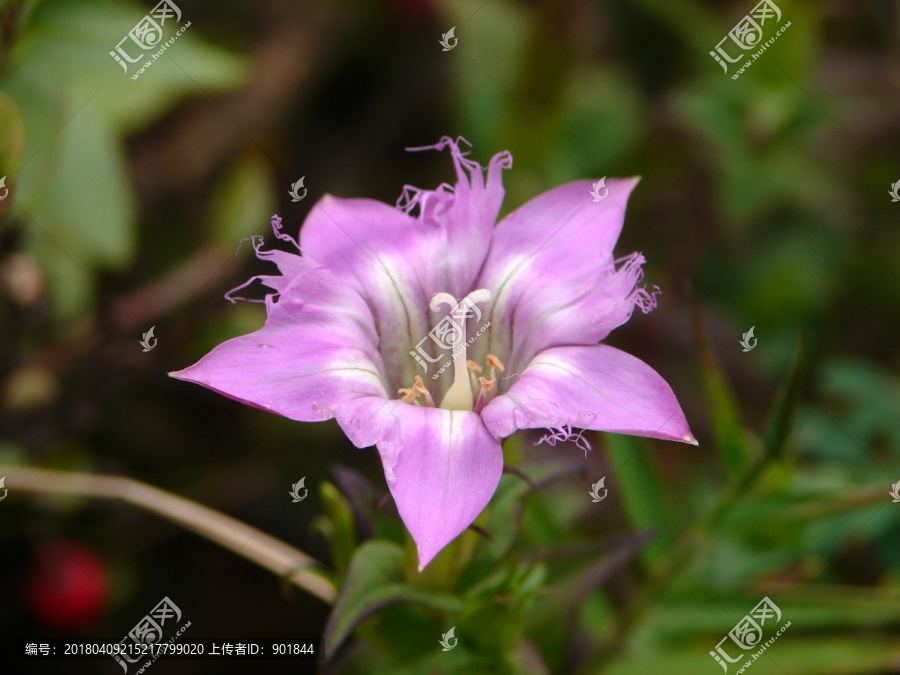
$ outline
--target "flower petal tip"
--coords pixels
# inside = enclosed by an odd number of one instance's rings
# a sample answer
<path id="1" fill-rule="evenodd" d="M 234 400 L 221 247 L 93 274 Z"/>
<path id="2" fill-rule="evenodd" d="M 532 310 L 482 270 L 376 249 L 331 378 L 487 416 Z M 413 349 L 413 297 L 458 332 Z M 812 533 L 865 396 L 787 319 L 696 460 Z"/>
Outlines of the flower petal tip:
<path id="1" fill-rule="evenodd" d="M 424 552 L 418 550 L 418 546 L 417 544 L 418 561 L 417 570 L 420 574 L 427 567 L 437 554 L 440 551 L 434 551 L 426 555 L 422 553 Z"/>
<path id="2" fill-rule="evenodd" d="M 423 572 L 426 567 L 428 567 L 437 555 L 444 549 L 446 545 L 436 550 L 420 549 L 417 543 L 417 569 L 419 573 Z"/>
<path id="3" fill-rule="evenodd" d="M 433 561 L 456 537 L 451 538 L 443 544 L 439 544 L 433 539 L 421 541 L 416 541 L 414 536 L 416 548 L 417 560 L 417 569 L 420 573 L 433 562 Z"/>
<path id="4" fill-rule="evenodd" d="M 699 446 L 699 443 L 697 439 L 691 434 L 686 434 L 683 438 L 686 443 L 696 446 Z"/>

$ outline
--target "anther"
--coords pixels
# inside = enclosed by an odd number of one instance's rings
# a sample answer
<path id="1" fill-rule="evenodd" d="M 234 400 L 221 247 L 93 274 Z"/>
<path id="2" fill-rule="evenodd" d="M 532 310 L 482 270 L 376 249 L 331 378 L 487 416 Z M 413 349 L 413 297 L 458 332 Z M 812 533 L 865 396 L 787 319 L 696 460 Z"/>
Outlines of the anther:
<path id="1" fill-rule="evenodd" d="M 434 403 L 431 394 L 425 386 L 421 376 L 416 374 L 414 384 L 411 388 L 399 388 L 398 393 L 404 394 L 400 401 L 420 405 L 416 399 L 420 396 L 424 396 L 429 407 L 434 407 Z"/>

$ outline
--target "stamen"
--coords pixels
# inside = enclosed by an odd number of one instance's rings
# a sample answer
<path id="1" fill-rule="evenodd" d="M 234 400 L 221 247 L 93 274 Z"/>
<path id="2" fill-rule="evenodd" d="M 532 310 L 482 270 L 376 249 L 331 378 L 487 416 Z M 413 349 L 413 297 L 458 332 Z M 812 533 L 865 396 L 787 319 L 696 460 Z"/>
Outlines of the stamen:
<path id="1" fill-rule="evenodd" d="M 418 395 L 414 388 L 402 388 L 398 389 L 398 393 L 403 394 L 401 401 L 405 403 L 418 405 L 418 401 L 415 401 Z"/>
<path id="2" fill-rule="evenodd" d="M 475 362 L 471 360 L 467 360 L 466 363 L 467 370 L 469 371 L 469 382 L 473 391 L 478 390 L 478 384 L 475 373 L 477 372 L 481 372 L 482 368 Z"/>
<path id="3" fill-rule="evenodd" d="M 400 400 L 406 403 L 411 403 L 416 405 L 420 405 L 416 399 L 421 395 L 425 397 L 426 402 L 429 407 L 434 407 L 434 403 L 431 394 L 425 386 L 421 376 L 415 375 L 414 385 L 410 388 L 401 388 L 397 392 L 405 395 Z"/>
<path id="4" fill-rule="evenodd" d="M 492 390 L 496 384 L 496 380 L 488 380 L 483 377 L 479 377 L 478 379 L 482 387 L 483 391 L 488 392 Z"/>
<path id="5" fill-rule="evenodd" d="M 483 377 L 479 377 L 478 379 L 481 386 L 474 408 L 474 412 L 480 414 L 487 402 L 488 394 L 494 387 L 497 381 L 493 380 L 488 380 Z"/>
<path id="6" fill-rule="evenodd" d="M 494 380 L 497 372 L 503 372 L 505 368 L 504 364 L 495 356 L 491 354 L 486 354 L 486 360 L 487 364 L 492 368 L 490 374 L 491 380 Z"/>

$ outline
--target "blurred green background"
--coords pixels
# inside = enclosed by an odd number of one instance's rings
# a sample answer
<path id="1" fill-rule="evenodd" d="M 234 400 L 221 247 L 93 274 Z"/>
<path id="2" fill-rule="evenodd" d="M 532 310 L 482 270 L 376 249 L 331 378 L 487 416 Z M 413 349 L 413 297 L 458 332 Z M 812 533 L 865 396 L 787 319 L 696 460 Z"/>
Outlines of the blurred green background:
<path id="1" fill-rule="evenodd" d="M 788 29 L 735 81 L 708 54 L 752 6 L 751 2 L 524 0 L 339 2 L 178 0 L 187 30 L 136 80 L 108 55 L 152 6 L 124 0 L 8 0 L 0 3 L 0 172 L 10 193 L 0 203 L 0 464 L 130 476 L 223 511 L 324 561 L 346 594 L 328 632 L 335 655 L 326 672 L 719 673 L 709 651 L 766 595 L 793 625 L 752 665 L 754 673 L 900 673 L 900 509 L 888 492 L 900 478 L 900 364 L 895 347 L 900 305 L 900 232 L 889 190 L 900 177 L 900 5 L 895 2 L 778 2 Z M 510 440 L 506 459 L 532 481 L 508 474 L 479 525 L 491 538 L 469 531 L 421 577 L 407 571 L 408 545 L 374 450 L 355 450 L 334 422 L 303 426 L 166 377 L 222 341 L 262 326 L 263 306 L 227 303 L 222 295 L 254 274 L 270 272 L 242 239 L 270 234 L 269 217 L 278 212 L 292 235 L 323 193 L 395 202 L 404 183 L 431 188 L 453 177 L 447 153 L 406 153 L 403 148 L 435 143 L 441 135 L 465 136 L 482 164 L 502 149 L 512 152 L 504 213 L 551 187 L 574 179 L 640 175 L 616 253 L 644 252 L 647 283 L 662 288 L 658 310 L 636 315 L 608 341 L 650 363 L 673 385 L 700 447 L 590 433 L 591 451 L 534 444 L 540 433 Z M 210 542 L 121 503 L 15 495 L 0 502 L 0 636 L 25 640 L 49 636 L 119 639 L 165 595 L 191 619 L 196 636 L 283 641 L 325 636 L 330 607 Z M 55 589 L 60 542 L 105 580 L 101 588 Z M 247 664 L 168 661 L 153 672 L 246 672 Z M 64 665 L 68 672 L 120 672 L 113 660 Z M 294 505 L 286 493 L 304 475 L 311 499 Z M 441 653 L 437 640 L 455 624 L 460 648 Z M 593 505 L 586 492 L 603 475 L 610 497 Z M 143 353 L 138 340 L 153 325 L 159 346 Z M 302 176 L 309 195 L 293 203 L 287 191 Z M 744 353 L 738 341 L 753 325 L 758 346 Z M 438 40 L 454 25 L 458 45 L 444 52 Z M 264 665 L 271 672 L 311 672 L 285 662 Z"/>

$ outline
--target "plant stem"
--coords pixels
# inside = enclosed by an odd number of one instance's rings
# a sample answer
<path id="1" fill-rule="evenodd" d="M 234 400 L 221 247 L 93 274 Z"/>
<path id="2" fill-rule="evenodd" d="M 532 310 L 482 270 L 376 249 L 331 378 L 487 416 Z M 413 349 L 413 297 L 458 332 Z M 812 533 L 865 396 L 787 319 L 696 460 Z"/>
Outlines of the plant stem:
<path id="1" fill-rule="evenodd" d="M 21 492 L 43 494 L 65 495 L 120 500 L 156 514 L 220 545 L 272 572 L 330 604 L 335 600 L 336 592 L 332 583 L 314 571 L 319 563 L 301 551 L 242 522 L 200 504 L 130 478 L 27 468 L 0 465 L 0 476 L 7 476 L 6 487 L 12 497 Z"/>

